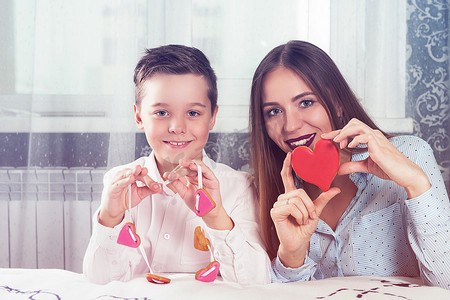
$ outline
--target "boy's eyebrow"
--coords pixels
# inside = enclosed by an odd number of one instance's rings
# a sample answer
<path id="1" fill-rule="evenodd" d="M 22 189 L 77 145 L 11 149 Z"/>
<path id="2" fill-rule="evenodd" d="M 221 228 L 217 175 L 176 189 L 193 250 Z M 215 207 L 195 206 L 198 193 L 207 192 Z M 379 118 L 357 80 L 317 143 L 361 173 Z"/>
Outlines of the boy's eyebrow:
<path id="1" fill-rule="evenodd" d="M 291 101 L 295 101 L 309 95 L 316 95 L 312 92 L 305 92 L 303 93 L 302 93 L 293 97 L 291 100 Z M 275 102 L 266 102 L 262 104 L 262 107 L 271 106 L 277 105 L 279 103 Z"/>
<path id="2" fill-rule="evenodd" d="M 193 106 L 197 106 L 206 107 L 206 105 L 202 103 L 198 102 L 194 102 L 192 103 L 188 103 Z"/>
<path id="3" fill-rule="evenodd" d="M 168 106 L 168 104 L 163 102 L 157 102 L 150 105 L 154 107 L 157 106 Z"/>
<path id="4" fill-rule="evenodd" d="M 155 107 L 160 106 L 166 107 L 170 106 L 170 105 L 164 102 L 155 102 L 157 103 L 153 103 L 151 106 Z M 188 103 L 189 106 L 199 106 L 207 108 L 205 107 L 208 107 L 204 104 L 200 102 L 191 102 L 193 103 Z"/>

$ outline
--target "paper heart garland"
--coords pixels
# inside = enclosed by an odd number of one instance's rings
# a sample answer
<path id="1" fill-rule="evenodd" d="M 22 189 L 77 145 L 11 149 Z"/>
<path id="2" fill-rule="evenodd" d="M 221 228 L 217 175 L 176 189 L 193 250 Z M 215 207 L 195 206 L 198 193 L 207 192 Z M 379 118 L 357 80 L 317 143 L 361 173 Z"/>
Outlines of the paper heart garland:
<path id="1" fill-rule="evenodd" d="M 146 278 L 149 282 L 159 284 L 166 284 L 171 282 L 171 279 L 162 276 L 154 275 L 156 274 L 147 273 L 146 276 Z"/>
<path id="2" fill-rule="evenodd" d="M 205 189 L 198 189 L 196 192 L 196 202 L 195 206 L 194 211 L 197 216 L 202 217 L 216 207 L 215 203 Z"/>
<path id="3" fill-rule="evenodd" d="M 211 282 L 215 280 L 217 276 L 220 267 L 220 263 L 217 261 L 213 261 L 205 268 L 204 269 L 200 269 L 195 275 L 195 279 L 204 282 Z"/>
<path id="4" fill-rule="evenodd" d="M 205 233 L 203 229 L 199 226 L 197 226 L 194 231 L 194 245 L 195 249 L 197 249 L 201 251 L 209 251 L 209 247 L 211 246 L 210 241 L 205 237 Z"/>
<path id="5" fill-rule="evenodd" d="M 314 151 L 305 146 L 298 147 L 293 150 L 291 158 L 292 166 L 296 174 L 305 181 L 316 185 L 324 191 L 328 190 L 339 168 L 339 151 L 335 144 L 331 141 L 326 139 L 322 139 L 317 141 L 314 147 Z"/>
<path id="6" fill-rule="evenodd" d="M 135 248 L 139 247 L 141 240 L 139 236 L 136 232 L 136 231 L 135 227 L 133 223 L 127 222 L 122 228 L 118 236 L 117 243 L 130 247 Z"/>

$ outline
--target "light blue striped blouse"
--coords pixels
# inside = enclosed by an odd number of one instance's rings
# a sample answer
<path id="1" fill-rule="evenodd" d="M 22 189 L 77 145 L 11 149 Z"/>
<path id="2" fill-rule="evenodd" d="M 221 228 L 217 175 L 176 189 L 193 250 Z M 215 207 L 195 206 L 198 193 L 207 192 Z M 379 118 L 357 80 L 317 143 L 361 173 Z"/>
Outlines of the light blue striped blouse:
<path id="1" fill-rule="evenodd" d="M 391 139 L 393 145 L 425 171 L 432 185 L 428 191 L 416 198 L 408 199 L 405 190 L 392 181 L 384 180 L 370 174 L 362 173 L 355 173 L 348 175 L 358 188 L 357 193 L 341 217 L 334 232 L 324 221 L 319 220 L 318 226 L 310 241 L 309 253 L 302 267 L 294 269 L 284 267 L 277 256 L 272 263 L 272 282 L 304 281 L 331 277 L 360 275 L 371 276 L 398 276 L 421 277 L 424 283 L 450 289 L 450 204 L 444 182 L 430 146 L 420 138 L 409 136 L 399 136 Z M 368 153 L 353 154 L 352 161 L 364 160 Z"/>

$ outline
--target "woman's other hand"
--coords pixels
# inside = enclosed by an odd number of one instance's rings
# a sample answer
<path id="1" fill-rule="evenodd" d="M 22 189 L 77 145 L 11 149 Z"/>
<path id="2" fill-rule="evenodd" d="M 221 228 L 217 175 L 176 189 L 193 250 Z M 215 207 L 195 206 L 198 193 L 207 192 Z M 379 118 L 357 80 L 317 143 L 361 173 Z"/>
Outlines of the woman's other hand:
<path id="1" fill-rule="evenodd" d="M 352 119 L 344 128 L 323 134 L 321 138 L 330 139 L 339 144 L 341 149 L 347 148 L 354 148 L 361 144 L 367 144 L 367 149 L 369 154 L 368 158 L 362 161 L 356 161 L 343 163 L 338 170 L 338 175 L 343 175 L 358 172 L 370 173 L 380 178 L 385 179 L 392 180 L 401 186 L 405 188 L 409 198 L 415 198 L 428 190 L 431 186 L 429 181 L 424 171 L 417 165 L 410 160 L 392 145 L 388 139 L 379 130 L 374 130 L 362 122 L 357 119 Z"/>

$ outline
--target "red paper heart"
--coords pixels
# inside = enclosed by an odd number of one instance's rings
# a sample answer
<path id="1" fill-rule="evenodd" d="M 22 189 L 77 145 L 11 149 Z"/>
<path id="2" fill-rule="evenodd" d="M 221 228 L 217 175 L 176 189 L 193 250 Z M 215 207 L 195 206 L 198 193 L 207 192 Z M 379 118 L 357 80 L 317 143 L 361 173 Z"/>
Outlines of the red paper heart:
<path id="1" fill-rule="evenodd" d="M 335 144 L 331 141 L 326 139 L 322 139 L 317 141 L 314 147 L 314 151 L 305 146 L 296 147 L 292 153 L 291 161 L 293 169 L 298 176 L 305 181 L 316 185 L 324 191 L 328 190 L 339 168 L 339 151 Z"/>
<path id="2" fill-rule="evenodd" d="M 211 282 L 215 280 L 217 276 L 220 267 L 220 263 L 218 261 L 214 261 L 209 264 L 208 265 L 207 267 L 200 270 L 195 274 L 195 279 L 204 282 Z"/>
<path id="3" fill-rule="evenodd" d="M 136 229 L 133 223 L 128 222 L 124 224 L 124 225 L 119 233 L 117 241 L 117 243 L 130 247 L 135 248 L 139 247 L 141 240 L 139 236 L 136 232 Z"/>

